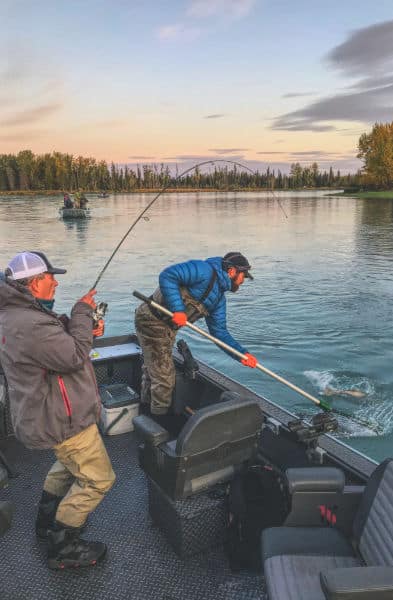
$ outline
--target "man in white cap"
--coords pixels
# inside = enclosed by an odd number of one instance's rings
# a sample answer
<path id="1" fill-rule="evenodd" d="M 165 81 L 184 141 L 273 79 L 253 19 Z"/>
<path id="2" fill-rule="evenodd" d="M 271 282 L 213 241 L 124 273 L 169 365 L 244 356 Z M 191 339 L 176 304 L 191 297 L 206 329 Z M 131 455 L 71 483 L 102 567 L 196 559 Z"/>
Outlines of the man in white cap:
<path id="1" fill-rule="evenodd" d="M 26 447 L 34 449 L 53 449 L 57 460 L 48 473 L 39 505 L 36 527 L 36 534 L 48 543 L 48 566 L 55 569 L 92 565 L 103 558 L 107 548 L 102 542 L 88 542 L 80 538 L 80 530 L 85 523 L 89 513 L 93 511 L 113 485 L 115 478 L 109 458 L 97 428 L 100 406 L 95 377 L 89 356 L 94 336 L 103 334 L 103 320 L 93 331 L 93 312 L 96 306 L 94 299 L 95 290 L 91 290 L 74 305 L 70 318 L 53 313 L 54 296 L 58 283 L 54 275 L 67 273 L 65 269 L 53 267 L 42 252 L 21 252 L 10 261 L 0 284 L 0 361 L 8 383 L 11 414 L 15 435 Z"/>

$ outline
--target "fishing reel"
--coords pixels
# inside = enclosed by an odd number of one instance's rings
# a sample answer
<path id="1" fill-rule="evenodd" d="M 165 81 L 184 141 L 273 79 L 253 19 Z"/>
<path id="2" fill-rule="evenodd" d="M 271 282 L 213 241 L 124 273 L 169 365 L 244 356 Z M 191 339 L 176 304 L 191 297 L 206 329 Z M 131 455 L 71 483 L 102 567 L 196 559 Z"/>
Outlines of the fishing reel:
<path id="1" fill-rule="evenodd" d="M 93 312 L 93 322 L 95 327 L 98 326 L 99 321 L 104 318 L 108 308 L 108 304 L 104 302 L 99 302 Z"/>

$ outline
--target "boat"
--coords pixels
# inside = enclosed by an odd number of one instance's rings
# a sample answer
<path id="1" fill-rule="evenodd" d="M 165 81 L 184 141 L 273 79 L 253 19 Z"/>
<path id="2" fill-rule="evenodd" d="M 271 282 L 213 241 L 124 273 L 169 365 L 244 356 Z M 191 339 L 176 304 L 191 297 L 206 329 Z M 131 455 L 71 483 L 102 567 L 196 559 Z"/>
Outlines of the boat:
<path id="1" fill-rule="evenodd" d="M 66 219 L 84 219 L 88 217 L 90 212 L 88 208 L 83 209 L 79 208 L 67 208 L 61 207 L 59 210 L 59 214 L 61 218 Z"/>
<path id="2" fill-rule="evenodd" d="M 53 461 L 53 452 L 26 450 L 13 436 L 9 413 L 6 381 L 0 370 L 0 406 L 3 410 L 0 449 L 0 514 L 9 523 L 0 530 L 1 599 L 58 600 L 151 600 L 246 600 L 323 600 L 322 579 L 327 590 L 335 587 L 324 568 L 347 567 L 352 584 L 345 580 L 345 568 L 337 568 L 338 585 L 356 586 L 356 577 L 362 577 L 360 587 L 377 586 L 380 578 L 393 598 L 393 509 L 391 501 L 393 491 L 392 460 L 381 465 L 337 438 L 329 420 L 318 417 L 310 424 L 302 422 L 292 413 L 191 356 L 179 342 L 173 356 L 176 369 L 174 412 L 183 424 L 178 434 L 172 435 L 143 413 L 133 417 L 133 431 L 115 434 L 127 412 L 125 405 L 109 418 L 102 429 L 106 446 L 117 475 L 117 483 L 90 518 L 85 537 L 108 543 L 108 555 L 103 563 L 89 569 L 54 572 L 47 569 L 45 549 L 35 538 L 34 521 L 44 477 Z M 246 464 L 278 474 L 277 493 L 287 500 L 288 509 L 281 525 L 270 519 L 271 506 L 264 507 L 265 523 L 262 534 L 264 556 L 259 571 L 231 570 L 224 542 L 227 529 L 227 493 L 229 482 Z M 96 339 L 91 356 L 101 396 L 110 392 L 132 394 L 132 415 L 142 408 L 136 399 L 140 393 L 142 358 L 136 335 L 127 335 Z M 368 537 L 353 548 L 348 542 L 354 530 L 367 528 L 367 510 L 372 516 Z M 275 556 L 274 549 L 288 541 L 287 556 Z M 374 512 L 370 494 L 383 495 Z M 314 556 L 312 547 L 325 543 L 324 553 Z M 303 544 L 305 549 L 303 557 L 296 547 Z M 325 598 L 347 598 L 333 593 Z M 11 503 L 15 513 L 10 525 Z M 345 546 L 346 555 L 342 557 L 339 550 Z M 379 598 L 372 593 L 361 598 Z"/>

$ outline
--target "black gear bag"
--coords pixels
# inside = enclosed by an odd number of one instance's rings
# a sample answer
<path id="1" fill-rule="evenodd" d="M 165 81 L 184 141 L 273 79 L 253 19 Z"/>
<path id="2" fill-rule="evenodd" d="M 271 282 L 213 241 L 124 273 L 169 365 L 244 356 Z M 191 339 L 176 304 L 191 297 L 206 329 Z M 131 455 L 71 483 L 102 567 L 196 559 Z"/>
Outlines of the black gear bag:
<path id="1" fill-rule="evenodd" d="M 268 527 L 279 526 L 283 524 L 289 512 L 289 504 L 284 475 L 279 470 L 267 465 L 256 465 L 249 467 L 235 477 L 231 482 L 228 489 L 227 534 L 226 549 L 232 571 L 246 569 L 259 572 L 261 568 L 260 547 L 260 539 L 262 530 Z"/>

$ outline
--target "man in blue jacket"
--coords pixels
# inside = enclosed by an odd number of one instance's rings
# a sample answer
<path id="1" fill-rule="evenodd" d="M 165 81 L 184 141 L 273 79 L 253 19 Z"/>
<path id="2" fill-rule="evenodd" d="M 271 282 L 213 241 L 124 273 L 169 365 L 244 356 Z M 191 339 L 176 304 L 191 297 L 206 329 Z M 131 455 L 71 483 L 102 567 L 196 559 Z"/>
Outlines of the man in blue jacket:
<path id="1" fill-rule="evenodd" d="M 152 415 L 167 415 L 172 401 L 172 394 L 175 384 L 175 370 L 172 353 L 178 328 L 184 326 L 187 320 L 192 323 L 204 317 L 206 321 L 210 334 L 247 356 L 241 363 L 253 368 L 257 365 L 257 359 L 235 340 L 227 330 L 226 317 L 226 302 L 225 293 L 229 291 L 236 292 L 247 278 L 253 280 L 250 272 L 251 266 L 245 257 L 239 252 L 231 252 L 222 257 L 216 257 L 205 260 L 192 260 L 167 267 L 159 274 L 159 286 L 153 294 L 152 299 L 168 308 L 173 314 L 173 318 L 168 317 L 144 303 L 137 308 L 135 319 L 136 332 L 144 357 L 141 397 L 142 403 L 149 403 Z"/>

